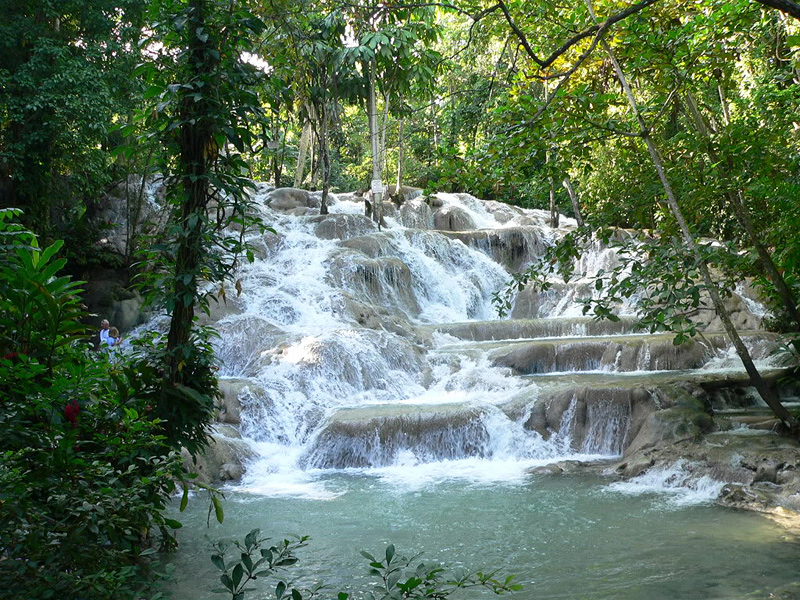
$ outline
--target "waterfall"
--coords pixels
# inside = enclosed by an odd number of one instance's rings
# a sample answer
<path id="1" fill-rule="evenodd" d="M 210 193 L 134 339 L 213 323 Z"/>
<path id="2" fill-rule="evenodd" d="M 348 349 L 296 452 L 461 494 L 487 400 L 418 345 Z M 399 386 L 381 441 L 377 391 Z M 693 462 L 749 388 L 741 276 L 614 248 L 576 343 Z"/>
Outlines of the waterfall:
<path id="1" fill-rule="evenodd" d="M 251 236 L 258 258 L 238 271 L 242 294 L 212 308 L 210 321 L 221 333 L 215 344 L 224 389 L 229 389 L 240 405 L 239 429 L 260 457 L 248 466 L 246 484 L 263 493 L 281 493 L 319 470 L 355 469 L 379 471 L 442 464 L 441 471 L 465 473 L 471 468 L 514 464 L 521 470 L 553 460 L 621 455 L 629 444 L 636 403 L 651 402 L 650 381 L 695 369 L 731 371 L 742 368 L 728 354 L 724 335 L 706 332 L 707 342 L 674 347 L 670 336 L 641 334 L 633 331 L 635 305 L 621 306 L 619 322 L 598 322 L 581 316 L 573 300 L 588 293 L 588 278 L 617 264 L 615 253 L 598 242 L 578 261 L 573 281 L 556 283 L 547 293 L 519 293 L 510 319 L 497 319 L 491 298 L 510 278 L 510 271 L 528 266 L 556 239 L 576 226 L 567 218 L 556 231 L 548 227 L 549 213 L 484 201 L 465 194 L 445 194 L 410 201 L 397 210 L 387 203 L 387 224 L 381 230 L 363 214 L 363 202 L 352 195 L 331 198 L 330 215 L 320 216 L 310 207 L 282 213 L 269 207 L 270 195 L 261 188 L 256 198 L 264 220 L 275 232 Z M 761 359 L 766 359 L 775 342 L 756 333 L 746 339 Z M 456 224 L 470 227 L 463 231 L 435 230 Z"/>

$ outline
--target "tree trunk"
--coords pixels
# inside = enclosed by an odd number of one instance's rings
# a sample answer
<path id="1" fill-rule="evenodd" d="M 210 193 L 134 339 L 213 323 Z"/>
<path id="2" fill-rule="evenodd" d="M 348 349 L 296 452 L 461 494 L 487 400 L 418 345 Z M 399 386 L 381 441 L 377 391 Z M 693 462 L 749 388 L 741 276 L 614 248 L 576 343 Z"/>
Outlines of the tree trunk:
<path id="1" fill-rule="evenodd" d="M 374 58 L 370 64 L 370 78 L 369 99 L 368 108 L 373 170 L 372 177 L 373 182 L 380 184 L 381 178 L 381 169 L 379 149 L 379 135 L 377 119 L 375 62 Z M 377 223 L 380 231 L 382 224 L 382 192 L 372 191 L 373 219 Z"/>
<path id="2" fill-rule="evenodd" d="M 302 184 L 305 167 L 306 157 L 310 141 L 311 133 L 311 125 L 310 121 L 306 121 L 303 127 L 299 144 L 298 158 L 294 183 L 294 188 L 299 188 Z"/>
<path id="3" fill-rule="evenodd" d="M 566 190 L 570 198 L 577 224 L 580 228 L 584 226 L 584 222 L 581 214 L 580 207 L 577 196 L 572 185 L 569 177 L 565 177 L 562 183 L 563 186 Z"/>
<path id="4" fill-rule="evenodd" d="M 404 153 L 404 122 L 402 118 L 399 120 L 398 141 L 398 150 L 397 175 L 395 192 L 400 198 L 402 181 Z"/>
<path id="5" fill-rule="evenodd" d="M 276 117 L 273 122 L 274 123 L 272 135 L 275 146 L 272 157 L 272 165 L 274 184 L 276 188 L 281 187 L 280 183 L 282 166 L 282 162 L 279 156 L 278 146 L 281 135 L 279 124 L 279 121 L 276 114 Z M 276 105 L 276 112 L 280 110 L 280 105 Z"/>
<path id="6" fill-rule="evenodd" d="M 549 188 L 550 227 L 557 228 L 559 225 L 560 216 L 557 207 L 556 202 L 554 178 L 551 172 L 548 176 Z M 551 151 L 549 148 L 546 152 L 546 165 L 551 166 L 552 156 Z"/>
<path id="7" fill-rule="evenodd" d="M 327 201 L 329 189 L 330 173 L 330 161 L 328 141 L 328 131 L 329 119 L 327 107 L 322 105 L 317 112 L 320 118 L 319 135 L 319 157 L 322 185 L 322 192 L 320 212 L 321 215 L 328 215 Z"/>
<path id="8" fill-rule="evenodd" d="M 172 312 L 167 341 L 165 365 L 165 379 L 172 384 L 183 383 L 183 367 L 184 348 L 191 343 L 190 336 L 195 314 L 195 302 L 199 285 L 199 269 L 204 251 L 204 227 L 206 211 L 209 198 L 209 176 L 217 153 L 210 121 L 205 113 L 204 103 L 199 103 L 184 95 L 179 106 L 180 122 L 180 141 L 179 172 L 181 177 L 177 193 L 182 194 L 183 198 L 179 220 L 181 231 L 176 252 L 173 295 L 175 305 Z M 203 42 L 198 35 L 189 35 L 189 50 L 191 58 L 188 62 L 190 79 L 206 78 L 213 71 L 215 60 L 210 36 Z M 191 0 L 191 26 L 188 31 L 193 32 L 205 24 L 205 0 Z"/>
<path id="9" fill-rule="evenodd" d="M 720 318 L 754 386 L 776 416 L 791 430 L 794 425 L 794 420 L 779 400 L 771 387 L 764 381 L 756 367 L 746 347 L 735 329 L 705 262 L 689 229 L 664 170 L 661 158 L 638 108 L 635 97 L 619 64 L 611 48 L 605 40 L 601 40 L 600 44 L 609 56 L 632 111 L 637 120 L 640 130 L 640 134 L 645 143 L 666 195 L 668 205 L 679 226 L 685 243 L 697 260 L 700 272 L 717 314 Z M 593 21 L 597 24 L 597 20 L 590 0 L 585 0 L 588 9 Z"/>
<path id="10" fill-rule="evenodd" d="M 379 153 L 381 172 L 388 171 L 386 159 L 386 141 L 388 125 L 388 118 L 390 98 L 388 93 L 384 98 L 384 103 L 381 120 L 379 143 Z"/>
<path id="11" fill-rule="evenodd" d="M 318 146 L 319 142 L 317 133 L 314 126 L 312 126 L 311 134 L 310 153 L 311 155 L 310 160 L 311 166 L 309 186 L 312 190 L 316 190 L 319 177 L 319 169 Z"/>

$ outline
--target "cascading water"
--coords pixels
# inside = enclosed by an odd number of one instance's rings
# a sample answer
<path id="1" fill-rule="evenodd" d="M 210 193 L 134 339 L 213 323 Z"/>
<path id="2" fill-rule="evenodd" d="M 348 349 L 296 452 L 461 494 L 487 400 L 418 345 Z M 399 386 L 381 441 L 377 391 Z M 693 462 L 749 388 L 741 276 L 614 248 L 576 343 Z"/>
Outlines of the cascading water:
<path id="1" fill-rule="evenodd" d="M 467 194 L 440 194 L 432 199 L 436 214 L 419 198 L 391 215 L 382 231 L 363 215 L 363 202 L 334 199 L 329 216 L 283 214 L 268 208 L 269 195 L 257 196 L 266 222 L 278 233 L 252 240 L 261 257 L 240 270 L 242 293 L 214 315 L 221 337 L 217 346 L 224 386 L 235 381 L 241 410 L 241 433 L 252 441 L 260 458 L 249 465 L 242 486 L 270 494 L 263 478 L 266 473 L 277 494 L 283 493 L 281 480 L 311 480 L 318 469 L 411 467 L 438 462 L 469 461 L 477 474 L 498 460 L 515 462 L 519 469 L 561 459 L 620 455 L 628 441 L 632 407 L 628 404 L 589 398 L 586 391 L 565 410 L 548 397 L 553 373 L 658 371 L 701 367 L 727 345 L 720 336 L 676 349 L 668 336 L 632 335 L 626 307 L 618 324 L 603 324 L 575 316 L 571 300 L 585 288 L 582 277 L 552 293 L 526 298 L 514 310 L 530 320 L 497 321 L 490 298 L 509 280 L 509 263 L 532 262 L 553 239 L 575 226 L 568 218 L 557 231 L 545 225 L 548 214 L 475 199 Z M 599 244 L 576 265 L 584 278 L 616 264 L 615 253 Z M 443 214 L 452 223 L 481 228 L 462 233 L 418 228 Z M 544 425 L 524 415 L 548 411 Z"/>
<path id="2" fill-rule="evenodd" d="M 631 305 L 622 308 L 619 322 L 598 322 L 581 316 L 572 299 L 592 292 L 586 278 L 617 261 L 613 253 L 599 244 L 581 260 L 571 283 L 557 282 L 547 293 L 519 293 L 510 319 L 497 320 L 490 299 L 510 277 L 574 224 L 565 218 L 557 231 L 546 226 L 550 214 L 449 193 L 410 201 L 389 214 L 382 229 L 363 216 L 363 203 L 350 196 L 333 199 L 330 216 L 302 206 L 289 215 L 268 208 L 269 196 L 259 192 L 264 220 L 278 233 L 252 239 L 258 259 L 240 269 L 241 295 L 213 308 L 212 321 L 221 334 L 216 346 L 225 397 L 224 422 L 235 425 L 252 449 L 242 481 L 225 487 L 230 502 L 221 536 L 241 536 L 256 526 L 269 535 L 312 534 L 312 551 L 301 559 L 309 582 L 325 579 L 336 590 L 366 589 L 358 549 L 370 550 L 390 542 L 407 552 L 425 551 L 428 559 L 516 573 L 526 588 L 519 597 L 636 600 L 643 598 L 725 600 L 741 597 L 764 583 L 738 567 L 746 561 L 754 574 L 769 572 L 771 586 L 787 582 L 799 552 L 780 544 L 781 533 L 742 515 L 706 505 L 722 487 L 684 461 L 617 485 L 591 478 L 548 477 L 541 472 L 560 473 L 565 459 L 595 460 L 619 455 L 635 441 L 643 416 L 662 408 L 668 399 L 663 391 L 678 383 L 724 378 L 743 371 L 722 335 L 708 330 L 700 341 L 675 348 L 670 336 L 636 333 Z M 179 560 L 178 599 L 213 599 L 207 547 L 191 537 L 184 538 Z M 751 332 L 744 340 L 763 365 L 775 344 L 767 334 Z M 206 532 L 206 513 L 180 514 L 186 532 Z M 754 301 L 740 298 L 739 323 L 755 323 Z"/>

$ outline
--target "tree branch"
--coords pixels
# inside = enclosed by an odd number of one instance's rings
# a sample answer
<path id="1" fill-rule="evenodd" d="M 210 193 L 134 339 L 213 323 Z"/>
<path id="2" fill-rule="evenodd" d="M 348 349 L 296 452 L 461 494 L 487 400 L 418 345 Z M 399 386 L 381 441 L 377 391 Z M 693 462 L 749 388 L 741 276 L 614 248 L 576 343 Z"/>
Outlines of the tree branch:
<path id="1" fill-rule="evenodd" d="M 594 25 L 573 36 L 567 40 L 556 50 L 546 58 L 539 58 L 533 50 L 524 33 L 516 24 L 503 0 L 499 0 L 498 5 L 492 8 L 500 8 L 513 32 L 517 35 L 521 45 L 532 60 L 541 68 L 546 68 L 553 64 L 559 57 L 580 41 L 596 34 L 601 28 L 606 29 L 616 23 L 658 2 L 660 0 L 643 0 L 607 18 L 603 25 Z M 791 0 L 756 0 L 766 2 L 791 2 Z"/>
<path id="2" fill-rule="evenodd" d="M 754 0 L 758 3 L 768 7 L 776 9 L 796 19 L 800 20 L 800 4 L 791 0 Z"/>

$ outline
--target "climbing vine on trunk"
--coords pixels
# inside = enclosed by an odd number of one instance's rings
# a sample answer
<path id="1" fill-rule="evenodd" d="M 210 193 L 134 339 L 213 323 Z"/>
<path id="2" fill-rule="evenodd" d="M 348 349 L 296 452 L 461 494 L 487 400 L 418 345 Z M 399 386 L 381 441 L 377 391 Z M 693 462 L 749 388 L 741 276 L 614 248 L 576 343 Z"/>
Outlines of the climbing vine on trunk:
<path id="1" fill-rule="evenodd" d="M 196 326 L 197 312 L 208 312 L 211 302 L 225 302 L 225 282 L 231 275 L 241 254 L 253 260 L 244 235 L 258 223 L 250 209 L 249 192 L 254 184 L 244 176 L 248 171 L 243 152 L 253 146 L 252 134 L 265 119 L 254 85 L 263 74 L 240 58 L 263 28 L 263 22 L 241 6 L 214 0 L 163 1 L 153 6 L 154 34 L 149 47 L 155 58 L 139 69 L 150 85 L 144 96 L 151 101 L 140 116 L 146 136 L 158 138 L 162 146 L 161 169 L 167 183 L 166 201 L 171 214 L 167 230 L 147 250 L 142 264 L 147 268 L 143 282 L 149 303 L 163 308 L 171 320 L 167 336 L 155 339 L 157 348 L 142 359 L 160 374 L 160 383 L 155 389 L 157 411 L 173 443 L 195 451 L 205 443 L 205 430 L 212 417 L 217 390 L 210 340 L 213 331 Z"/>

